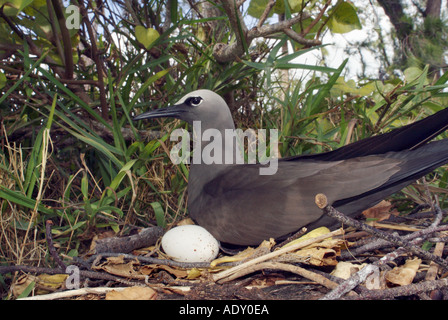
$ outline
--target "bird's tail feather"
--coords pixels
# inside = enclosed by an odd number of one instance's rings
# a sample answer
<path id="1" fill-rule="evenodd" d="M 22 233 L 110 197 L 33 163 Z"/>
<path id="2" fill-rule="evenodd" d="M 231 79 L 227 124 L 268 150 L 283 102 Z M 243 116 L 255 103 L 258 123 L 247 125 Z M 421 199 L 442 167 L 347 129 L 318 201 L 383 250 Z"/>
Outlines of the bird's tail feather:
<path id="1" fill-rule="evenodd" d="M 329 152 L 318 154 L 291 157 L 284 159 L 290 161 L 305 158 L 311 158 L 316 160 L 329 161 L 345 160 L 350 158 L 378 154 L 383 154 L 389 152 L 396 152 L 409 149 L 411 150 L 416 149 L 425 144 L 443 132 L 448 129 L 448 107 L 428 117 L 400 128 L 395 129 L 387 133 L 361 140 Z"/>

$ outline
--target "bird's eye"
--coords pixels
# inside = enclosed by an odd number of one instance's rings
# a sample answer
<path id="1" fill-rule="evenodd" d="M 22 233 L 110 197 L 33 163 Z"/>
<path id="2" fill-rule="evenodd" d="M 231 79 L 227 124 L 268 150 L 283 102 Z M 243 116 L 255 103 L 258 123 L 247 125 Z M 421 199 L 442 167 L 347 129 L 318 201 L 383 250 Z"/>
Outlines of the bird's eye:
<path id="1" fill-rule="evenodd" d="M 190 106 L 197 106 L 201 104 L 203 100 L 201 97 L 191 97 L 186 100 L 186 104 L 188 104 Z"/>

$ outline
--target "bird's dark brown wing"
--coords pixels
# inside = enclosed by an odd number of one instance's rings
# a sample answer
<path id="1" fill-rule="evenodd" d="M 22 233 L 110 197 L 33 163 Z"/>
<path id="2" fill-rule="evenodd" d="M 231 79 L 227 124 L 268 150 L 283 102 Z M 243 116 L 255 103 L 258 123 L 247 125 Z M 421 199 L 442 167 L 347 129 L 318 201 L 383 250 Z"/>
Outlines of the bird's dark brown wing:
<path id="1" fill-rule="evenodd" d="M 191 216 L 201 225 L 210 231 L 218 240 L 228 243 L 246 245 L 259 243 L 265 239 L 280 237 L 319 220 L 322 214 L 315 204 L 314 198 L 317 193 L 324 193 L 333 204 L 347 214 L 354 214 L 369 207 L 444 163 L 448 162 L 448 139 L 428 144 L 417 150 L 387 153 L 383 155 L 362 157 L 340 161 L 318 161 L 305 159 L 301 161 L 280 161 L 277 173 L 271 176 L 259 174 L 259 165 L 237 165 L 229 167 L 203 186 L 201 196 L 189 206 Z M 328 224 L 329 219 L 320 220 L 320 225 Z"/>
<path id="2" fill-rule="evenodd" d="M 236 165 L 229 168 L 204 186 L 201 195 L 189 207 L 190 215 L 216 237 L 219 241 L 235 244 L 256 244 L 265 239 L 276 238 L 294 231 L 318 219 L 322 214 L 321 210 L 314 204 L 314 198 L 317 193 L 325 193 L 331 202 L 367 192 L 384 184 L 392 176 L 399 171 L 400 161 L 375 157 L 334 162 L 318 162 L 302 163 L 280 162 L 276 175 L 259 175 L 258 165 Z"/>

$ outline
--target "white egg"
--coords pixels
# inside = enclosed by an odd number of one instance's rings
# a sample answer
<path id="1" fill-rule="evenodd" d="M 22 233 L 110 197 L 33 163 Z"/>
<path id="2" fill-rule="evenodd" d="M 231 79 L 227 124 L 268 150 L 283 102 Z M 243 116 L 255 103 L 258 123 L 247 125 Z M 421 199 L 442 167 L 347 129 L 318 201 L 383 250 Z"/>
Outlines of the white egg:
<path id="1" fill-rule="evenodd" d="M 164 251 L 168 255 L 174 260 L 180 262 L 210 262 L 217 257 L 219 250 L 219 243 L 205 228 L 195 225 L 183 225 L 171 229 L 162 237 L 161 244 Z"/>

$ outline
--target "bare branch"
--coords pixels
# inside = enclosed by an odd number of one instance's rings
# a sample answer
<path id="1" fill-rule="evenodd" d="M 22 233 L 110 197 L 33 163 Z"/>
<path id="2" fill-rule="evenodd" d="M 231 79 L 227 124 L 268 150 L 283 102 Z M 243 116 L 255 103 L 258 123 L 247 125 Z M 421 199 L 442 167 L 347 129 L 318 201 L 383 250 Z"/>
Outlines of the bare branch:
<path id="1" fill-rule="evenodd" d="M 63 45 L 63 56 L 61 55 L 63 59 L 65 66 L 65 79 L 73 79 L 74 66 L 73 61 L 71 41 L 69 32 L 66 26 L 66 23 L 64 15 L 61 4 L 59 0 L 52 0 L 52 4 L 57 18 L 61 33 Z"/>
<path id="2" fill-rule="evenodd" d="M 257 28 L 261 28 L 268 16 L 272 9 L 275 4 L 275 0 L 270 0 L 265 9 L 265 10 L 261 16 L 259 21 L 257 25 Z"/>
<path id="3" fill-rule="evenodd" d="M 284 32 L 290 28 L 293 25 L 301 21 L 310 17 L 310 15 L 306 13 L 302 13 L 288 20 L 269 25 L 257 26 L 248 31 L 242 19 L 241 14 L 237 9 L 239 17 L 231 16 L 235 12 L 230 9 L 231 7 L 232 0 L 222 0 L 223 4 L 226 3 L 226 12 L 229 18 L 232 28 L 237 36 L 237 41 L 229 45 L 223 43 L 219 43 L 215 45 L 213 54 L 216 60 L 221 63 L 232 61 L 244 54 L 244 44 L 248 47 L 253 39 L 260 37 L 266 37 L 279 32 Z M 318 40 L 308 40 L 303 38 L 292 30 L 289 30 L 288 33 L 294 37 L 293 39 L 301 44 L 312 45 L 318 45 L 322 43 Z M 244 38 L 241 37 L 241 33 L 243 33 Z M 244 30 L 241 32 L 238 30 Z"/>
<path id="4" fill-rule="evenodd" d="M 314 46 L 322 44 L 323 43 L 319 40 L 315 39 L 307 39 L 303 37 L 292 29 L 287 28 L 282 31 L 292 39 L 300 44 L 302 44 L 308 46 Z"/>

